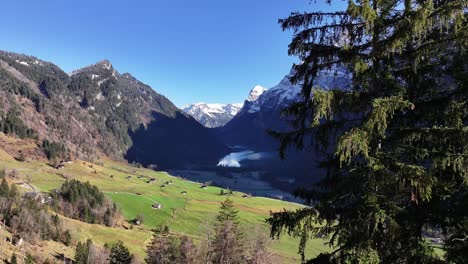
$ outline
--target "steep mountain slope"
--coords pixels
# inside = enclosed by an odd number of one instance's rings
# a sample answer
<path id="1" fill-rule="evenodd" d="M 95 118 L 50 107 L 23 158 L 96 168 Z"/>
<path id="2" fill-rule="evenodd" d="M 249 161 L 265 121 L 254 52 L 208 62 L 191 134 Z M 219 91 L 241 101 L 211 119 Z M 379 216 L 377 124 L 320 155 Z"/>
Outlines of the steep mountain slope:
<path id="1" fill-rule="evenodd" d="M 283 78 L 279 84 L 267 90 L 260 89 L 256 87 L 252 90 L 239 113 L 228 123 L 224 126 L 215 130 L 219 138 L 225 143 L 231 146 L 237 146 L 242 149 L 251 150 L 257 153 L 269 153 L 268 157 L 257 160 L 253 162 L 243 161 L 243 167 L 265 172 L 263 178 L 277 187 L 291 190 L 304 184 L 309 184 L 323 176 L 324 171 L 318 168 L 317 161 L 321 160 L 319 153 L 291 150 L 287 151 L 287 160 L 280 160 L 277 151 L 280 143 L 268 134 L 267 130 L 286 131 L 291 129 L 289 120 L 282 116 L 281 111 L 300 98 L 301 85 L 292 85 L 290 81 L 291 73 Z M 345 88 L 348 84 L 348 74 L 342 70 L 335 73 L 324 73 L 315 81 L 315 85 L 325 88 L 338 87 Z"/>
<path id="2" fill-rule="evenodd" d="M 218 135 L 229 145 L 239 145 L 262 150 L 274 150 L 279 144 L 267 134 L 267 130 L 271 129 L 279 131 L 288 130 L 290 127 L 287 119 L 282 117 L 281 111 L 300 98 L 301 84 L 293 85 L 290 83 L 291 72 L 281 80 L 279 84 L 269 89 L 262 89 L 257 86 L 250 93 L 242 108 L 236 116 L 223 127 L 217 130 Z M 339 71 L 335 74 L 329 74 L 325 73 L 315 81 L 315 85 L 325 88 L 336 87 L 344 87 L 348 85 L 348 79 L 347 74 L 343 71 Z"/>
<path id="3" fill-rule="evenodd" d="M 215 104 L 198 103 L 185 106 L 182 110 L 191 116 L 206 127 L 212 128 L 224 126 L 227 123 L 238 113 L 242 106 L 242 104 Z"/>
<path id="4" fill-rule="evenodd" d="M 113 68 L 111 63 L 105 60 L 73 72 L 69 76 L 53 64 L 28 56 L 7 52 L 0 52 L 0 121 L 7 122 L 10 116 L 21 120 L 26 128 L 31 129 L 30 134 L 39 140 L 45 140 L 62 143 L 67 148 L 67 155 L 87 159 L 96 159 L 101 153 L 116 159 L 128 158 L 132 161 L 139 162 L 132 154 L 126 155 L 136 139 L 134 131 L 145 131 L 152 140 L 164 142 L 169 146 L 176 148 L 187 145 L 194 140 L 196 135 L 204 135 L 204 140 L 199 141 L 205 146 L 203 153 L 193 154 L 193 162 L 217 162 L 212 156 L 222 156 L 225 151 L 224 145 L 214 140 L 209 131 L 203 127 L 195 120 L 181 111 L 167 99 L 129 74 L 120 74 Z M 150 163 L 165 167 L 163 160 L 171 159 L 171 164 L 185 163 L 178 155 L 169 156 L 161 149 L 146 149 L 144 155 L 152 157 Z M 174 138 L 170 132 L 162 133 L 160 132 L 172 128 L 172 121 L 187 128 L 185 137 Z M 153 131 L 158 130 L 160 136 L 151 137 L 151 132 L 146 131 L 146 127 L 151 127 Z M 155 125 L 156 117 L 168 119 L 169 121 Z M 190 129 L 197 130 L 193 134 Z"/>

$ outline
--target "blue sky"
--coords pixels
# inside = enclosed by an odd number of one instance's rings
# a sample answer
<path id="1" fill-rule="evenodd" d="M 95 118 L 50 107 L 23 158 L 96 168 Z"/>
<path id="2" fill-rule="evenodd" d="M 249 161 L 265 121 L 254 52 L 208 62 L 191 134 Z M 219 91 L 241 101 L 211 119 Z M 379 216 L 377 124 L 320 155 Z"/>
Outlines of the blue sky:
<path id="1" fill-rule="evenodd" d="M 189 103 L 199 102 L 220 103 L 243 102 L 254 85 L 259 84 L 268 88 L 277 84 L 288 72 L 295 58 L 288 57 L 287 48 L 291 38 L 291 32 L 283 32 L 277 22 L 278 18 L 286 17 L 291 11 L 329 10 L 329 6 L 321 4 L 309 4 L 309 0 L 143 0 L 126 1 L 94 0 L 69 1 L 59 0 L 17 0 L 2 2 L 2 14 L 0 18 L 0 49 L 32 55 L 55 63 L 67 72 L 108 58 L 120 73 L 128 72 L 153 87 L 156 91 L 166 96 L 179 107 Z"/>

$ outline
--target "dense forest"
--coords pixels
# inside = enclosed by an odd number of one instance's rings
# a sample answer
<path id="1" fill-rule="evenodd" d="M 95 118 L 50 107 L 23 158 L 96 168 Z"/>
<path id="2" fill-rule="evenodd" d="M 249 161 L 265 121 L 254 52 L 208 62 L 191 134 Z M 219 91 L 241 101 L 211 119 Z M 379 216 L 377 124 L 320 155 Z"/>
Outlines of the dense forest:
<path id="1" fill-rule="evenodd" d="M 12 110 L 4 115 L 0 112 L 0 131 L 6 134 L 12 135 L 16 136 L 20 138 L 29 138 L 38 139 L 37 132 L 32 129 L 28 128 L 19 117 L 19 114 L 17 110 Z"/>
<path id="2" fill-rule="evenodd" d="M 92 185 L 88 182 L 84 183 L 76 180 L 69 180 L 64 183 L 61 188 L 51 193 L 52 199 L 52 208 L 58 212 L 68 217 L 89 223 L 96 224 L 103 224 L 107 226 L 114 226 L 116 220 L 119 216 L 118 210 L 115 204 L 108 200 L 104 195 L 96 186 Z"/>

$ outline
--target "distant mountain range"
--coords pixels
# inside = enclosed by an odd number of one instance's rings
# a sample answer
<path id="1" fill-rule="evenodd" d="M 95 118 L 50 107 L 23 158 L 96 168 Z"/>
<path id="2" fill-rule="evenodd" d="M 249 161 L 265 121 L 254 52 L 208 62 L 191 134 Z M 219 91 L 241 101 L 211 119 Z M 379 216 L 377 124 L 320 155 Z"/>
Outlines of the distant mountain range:
<path id="1" fill-rule="evenodd" d="M 193 166 L 193 164 L 214 164 L 229 150 L 223 143 L 215 139 L 210 131 L 201 125 L 194 119 L 180 110 L 170 101 L 128 73 L 121 74 L 115 70 L 109 61 L 105 60 L 68 74 L 55 65 L 34 57 L 4 51 L 0 51 L 0 124 L 4 124 L 3 132 L 16 133 L 23 130 L 29 132 L 21 134 L 34 135 L 40 142 L 46 140 L 63 144 L 69 156 L 85 159 L 95 159 L 103 154 L 115 159 L 126 159 L 131 162 L 137 162 L 145 165 L 154 164 L 163 168 L 170 167 Z"/>
<path id="2" fill-rule="evenodd" d="M 206 127 L 211 128 L 219 127 L 223 126 L 231 120 L 239 111 L 243 105 L 242 103 L 238 104 L 215 104 L 199 103 L 188 105 L 181 109 L 186 113 L 190 115 L 203 125 Z"/>
<path id="3" fill-rule="evenodd" d="M 216 128 L 221 127 L 225 125 L 234 118 L 244 105 L 244 103 L 226 104 L 221 104 L 215 103 L 211 104 L 201 103 L 197 103 L 185 106 L 182 110 L 186 113 L 190 115 L 203 125 L 209 128 Z M 257 100 L 267 89 L 257 84 L 250 92 L 246 100 L 245 104 L 254 104 L 253 102 Z"/>

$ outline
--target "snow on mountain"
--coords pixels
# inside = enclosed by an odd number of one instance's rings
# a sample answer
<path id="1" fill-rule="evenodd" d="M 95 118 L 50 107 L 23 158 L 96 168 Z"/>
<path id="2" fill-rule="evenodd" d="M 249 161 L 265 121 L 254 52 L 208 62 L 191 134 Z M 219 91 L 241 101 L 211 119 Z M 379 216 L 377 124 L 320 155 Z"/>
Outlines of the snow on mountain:
<path id="1" fill-rule="evenodd" d="M 249 94 L 247 101 L 254 101 L 258 99 L 267 89 L 259 85 L 258 85 L 254 87 Z"/>
<path id="2" fill-rule="evenodd" d="M 242 108 L 243 104 L 215 104 L 199 103 L 188 105 L 181 109 L 186 113 L 190 115 L 206 127 L 212 128 L 224 126 L 228 122 L 236 115 L 241 108 Z"/>
<path id="3" fill-rule="evenodd" d="M 293 85 L 290 80 L 294 72 L 291 69 L 291 72 L 283 78 L 279 84 L 269 89 L 266 89 L 260 86 L 255 86 L 250 93 L 243 107 L 239 112 L 239 114 L 248 113 L 255 113 L 264 110 L 280 110 L 285 108 L 292 103 L 299 100 L 301 97 L 301 93 L 302 83 L 300 83 Z M 324 73 L 318 76 L 315 81 L 315 85 L 326 89 L 334 87 L 344 87 L 348 84 L 349 78 L 349 74 L 343 71 L 338 71 L 331 73 Z"/>
<path id="4" fill-rule="evenodd" d="M 249 99 L 245 100 L 244 106 L 232 120 L 222 127 L 217 130 L 218 135 L 226 144 L 234 146 L 246 146 L 255 150 L 275 148 L 278 142 L 266 132 L 269 130 L 280 131 L 286 131 L 290 129 L 289 117 L 282 116 L 282 111 L 293 103 L 302 100 L 302 84 L 300 83 L 293 85 L 290 80 L 291 76 L 295 73 L 292 71 L 275 86 L 261 93 L 256 100 L 250 101 Z M 340 88 L 345 89 L 350 85 L 350 76 L 344 69 L 330 72 L 323 72 L 314 80 L 314 84 L 324 89 Z M 254 88 L 251 94 L 258 90 Z"/>

